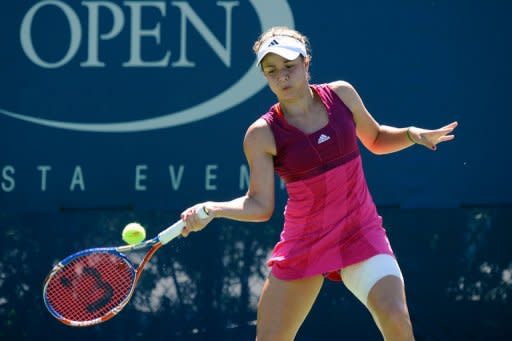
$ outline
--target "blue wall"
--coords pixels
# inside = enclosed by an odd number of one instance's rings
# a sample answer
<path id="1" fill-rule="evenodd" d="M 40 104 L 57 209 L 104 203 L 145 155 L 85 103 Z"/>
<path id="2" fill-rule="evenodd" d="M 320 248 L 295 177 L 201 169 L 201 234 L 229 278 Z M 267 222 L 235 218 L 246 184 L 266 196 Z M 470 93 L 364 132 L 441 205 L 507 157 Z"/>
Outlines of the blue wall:
<path id="1" fill-rule="evenodd" d="M 313 47 L 312 82 L 321 83 L 344 78 L 356 87 L 369 110 L 381 124 L 435 128 L 457 119 L 456 139 L 433 152 L 417 146 L 396 154 L 377 156 L 362 152 L 370 189 L 382 213 L 411 290 L 411 308 L 421 339 L 464 339 L 510 331 L 497 309 L 510 303 L 510 233 L 509 212 L 512 184 L 507 178 L 512 164 L 509 134 L 511 121 L 512 31 L 509 23 L 510 1 L 320 1 L 314 2 L 274 0 L 204 1 L 83 1 L 21 1 L 2 5 L 0 17 L 0 230 L 3 236 L 0 269 L 0 336 L 58 335 L 85 338 L 117 334 L 128 338 L 123 326 L 136 322 L 138 334 L 164 337 L 163 329 L 149 330 L 179 315 L 184 324 L 171 330 L 182 339 L 207 339 L 213 335 L 236 338 L 253 334 L 255 292 L 241 290 L 238 296 L 223 295 L 225 281 L 257 282 L 265 277 L 264 259 L 278 237 L 285 194 L 278 184 L 276 217 L 267 225 L 237 224 L 226 221 L 214 222 L 209 237 L 228 233 L 215 247 L 202 246 L 203 235 L 180 241 L 181 252 L 163 251 L 162 258 L 171 257 L 170 264 L 182 264 L 192 283 L 214 282 L 217 286 L 196 301 L 177 306 L 173 300 L 156 313 L 140 312 L 132 305 L 124 316 L 92 331 L 71 331 L 51 320 L 43 310 L 39 295 L 40 282 L 54 261 L 80 248 L 119 243 L 119 229 L 130 220 L 145 220 L 152 233 L 174 220 L 182 209 L 200 200 L 226 200 L 246 192 L 246 166 L 241 144 L 247 126 L 265 112 L 275 99 L 255 66 L 251 45 L 262 30 L 273 25 L 291 25 L 309 36 Z M 352 316 L 357 322 L 346 323 L 355 332 L 368 329 L 369 316 L 338 286 L 327 285 L 306 327 L 324 322 L 332 327 Z M 240 252 L 253 266 L 209 278 L 196 277 L 207 268 L 222 268 L 209 253 Z M 184 264 L 180 256 L 208 251 L 208 264 Z M 478 300 L 467 292 L 457 296 L 461 280 L 465 289 L 488 285 Z M 158 281 L 156 274 L 138 294 L 143 301 Z M 473 244 L 482 234 L 492 236 L 493 244 Z M 23 335 L 16 332 L 28 319 L 33 322 Z M 312 327 L 304 330 L 303 340 L 313 339 Z M 198 325 L 208 329 L 188 335 Z M 248 248 L 231 249 L 238 241 Z M 338 308 L 340 319 L 332 318 Z"/>
<path id="2" fill-rule="evenodd" d="M 344 78 L 356 87 L 371 112 L 380 123 L 399 126 L 413 125 L 435 128 L 455 120 L 460 122 L 456 142 L 444 145 L 435 153 L 418 148 L 383 157 L 365 156 L 367 175 L 376 201 L 380 204 L 413 207 L 456 207 L 460 205 L 511 204 L 511 183 L 505 177 L 511 164 L 507 131 L 511 123 L 511 105 L 507 100 L 511 70 L 510 28 L 506 18 L 511 5 L 505 2 L 399 2 L 385 3 L 360 1 L 322 2 L 312 8 L 308 3 L 279 1 L 273 6 L 262 0 L 229 2 L 222 6 L 210 1 L 176 2 L 158 2 L 140 8 L 141 18 L 136 20 L 134 2 L 106 2 L 118 10 L 120 19 L 113 20 L 115 11 L 104 6 L 99 7 L 96 15 L 91 2 L 77 3 L 20 1 L 3 9 L 1 26 L 2 38 L 0 100 L 0 172 L 0 199 L 5 210 L 53 210 L 65 207 L 109 207 L 180 208 L 198 200 L 225 198 L 245 192 L 245 182 L 240 189 L 240 167 L 245 165 L 241 144 L 246 127 L 263 113 L 275 100 L 255 67 L 251 46 L 262 28 L 275 24 L 291 24 L 309 36 L 313 47 L 312 81 L 320 83 Z M 26 120 L 40 119 L 49 125 L 68 122 L 77 124 L 69 128 L 55 128 L 23 120 L 13 114 L 23 115 Z M 117 21 L 119 27 L 111 39 L 101 38 L 112 31 Z M 132 34 L 130 30 L 140 22 L 142 32 Z M 125 132 L 93 132 L 72 129 L 93 129 Z M 170 175 L 169 166 L 174 168 L 174 188 Z M 157 60 L 166 65 L 149 66 Z M 88 25 L 95 17 L 99 25 Z"/>

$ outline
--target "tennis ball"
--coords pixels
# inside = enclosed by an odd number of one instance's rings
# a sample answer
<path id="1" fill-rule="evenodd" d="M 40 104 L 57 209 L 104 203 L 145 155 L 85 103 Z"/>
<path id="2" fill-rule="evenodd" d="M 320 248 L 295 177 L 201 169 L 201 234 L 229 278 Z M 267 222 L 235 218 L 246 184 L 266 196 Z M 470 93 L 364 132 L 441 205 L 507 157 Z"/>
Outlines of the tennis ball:
<path id="1" fill-rule="evenodd" d="M 122 232 L 122 239 L 128 244 L 136 244 L 142 242 L 146 237 L 146 232 L 143 226 L 142 226 L 138 223 L 133 222 L 128 224 L 124 227 L 124 228 Z"/>

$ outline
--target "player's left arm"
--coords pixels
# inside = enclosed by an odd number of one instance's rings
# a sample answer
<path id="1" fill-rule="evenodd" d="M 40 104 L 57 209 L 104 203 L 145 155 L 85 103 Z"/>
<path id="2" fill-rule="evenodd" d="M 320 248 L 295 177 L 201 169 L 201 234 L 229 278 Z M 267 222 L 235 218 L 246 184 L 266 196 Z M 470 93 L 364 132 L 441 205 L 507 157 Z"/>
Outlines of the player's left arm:
<path id="1" fill-rule="evenodd" d="M 374 154 L 386 154 L 402 150 L 416 143 L 424 146 L 432 150 L 436 150 L 436 145 L 442 142 L 452 140 L 455 136 L 450 134 L 455 128 L 458 123 L 454 122 L 440 128 L 432 130 L 415 127 L 410 127 L 400 128 L 379 124 L 369 112 L 366 108 L 362 100 L 352 85 L 344 81 L 330 82 L 330 86 L 337 94 L 352 112 L 356 127 L 357 136 L 365 147 Z"/>

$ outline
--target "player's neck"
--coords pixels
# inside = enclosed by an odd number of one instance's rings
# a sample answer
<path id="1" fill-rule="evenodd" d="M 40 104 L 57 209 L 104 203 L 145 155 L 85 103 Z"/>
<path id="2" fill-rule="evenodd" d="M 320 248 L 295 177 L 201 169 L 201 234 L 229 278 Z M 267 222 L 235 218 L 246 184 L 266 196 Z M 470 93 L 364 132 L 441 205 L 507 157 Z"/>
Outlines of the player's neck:
<path id="1" fill-rule="evenodd" d="M 285 100 L 280 100 L 280 106 L 283 114 L 288 117 L 307 116 L 311 112 L 312 112 L 315 105 L 315 95 L 312 89 L 308 85 L 303 89 L 305 90 L 293 99 Z"/>

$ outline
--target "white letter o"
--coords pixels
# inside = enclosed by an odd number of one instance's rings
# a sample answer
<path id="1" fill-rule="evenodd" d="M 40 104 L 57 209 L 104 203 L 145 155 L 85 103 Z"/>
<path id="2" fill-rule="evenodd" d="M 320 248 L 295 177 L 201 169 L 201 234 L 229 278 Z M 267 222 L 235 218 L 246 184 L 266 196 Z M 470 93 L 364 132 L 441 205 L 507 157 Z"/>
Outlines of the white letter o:
<path id="1" fill-rule="evenodd" d="M 37 3 L 25 15 L 21 24 L 20 35 L 21 46 L 29 59 L 36 64 L 45 68 L 57 68 L 62 66 L 69 62 L 75 55 L 80 45 L 82 32 L 79 18 L 70 6 L 60 1 L 52 0 L 48 0 Z M 67 53 L 61 60 L 54 63 L 46 62 L 39 57 L 36 52 L 33 45 L 31 34 L 32 21 L 37 11 L 45 5 L 53 5 L 60 8 L 64 13 L 69 23 L 71 36 L 69 47 Z"/>

